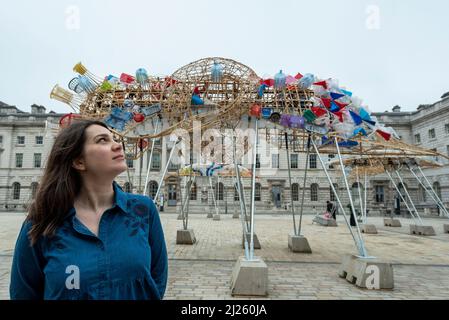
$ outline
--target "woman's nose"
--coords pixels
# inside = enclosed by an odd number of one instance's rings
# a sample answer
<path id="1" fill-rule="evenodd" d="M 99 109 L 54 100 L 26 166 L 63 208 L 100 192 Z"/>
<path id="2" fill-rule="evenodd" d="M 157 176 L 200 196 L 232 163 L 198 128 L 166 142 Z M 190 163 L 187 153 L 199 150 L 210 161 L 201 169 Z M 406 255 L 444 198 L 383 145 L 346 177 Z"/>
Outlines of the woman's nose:
<path id="1" fill-rule="evenodd" d="M 122 144 L 119 142 L 114 141 L 113 144 L 113 150 L 118 150 L 122 149 Z"/>

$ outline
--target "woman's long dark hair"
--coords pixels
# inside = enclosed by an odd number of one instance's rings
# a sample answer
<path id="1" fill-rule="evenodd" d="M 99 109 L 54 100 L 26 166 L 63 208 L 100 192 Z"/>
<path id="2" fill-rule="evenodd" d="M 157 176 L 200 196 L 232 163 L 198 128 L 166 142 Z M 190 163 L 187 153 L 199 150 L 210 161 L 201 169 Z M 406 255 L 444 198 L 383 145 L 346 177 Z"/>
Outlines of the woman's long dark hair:
<path id="1" fill-rule="evenodd" d="M 40 236 L 53 236 L 56 230 L 62 223 L 68 211 L 73 206 L 74 200 L 80 191 L 82 184 L 80 173 L 73 166 L 73 162 L 82 155 L 84 145 L 86 140 L 85 133 L 86 129 L 92 125 L 98 125 L 107 128 L 105 124 L 99 121 L 87 120 L 74 120 L 74 122 L 60 132 L 55 140 L 47 161 L 45 170 L 36 194 L 36 198 L 32 203 L 29 210 L 27 218 L 32 224 L 29 234 L 31 244 L 36 243 Z"/>

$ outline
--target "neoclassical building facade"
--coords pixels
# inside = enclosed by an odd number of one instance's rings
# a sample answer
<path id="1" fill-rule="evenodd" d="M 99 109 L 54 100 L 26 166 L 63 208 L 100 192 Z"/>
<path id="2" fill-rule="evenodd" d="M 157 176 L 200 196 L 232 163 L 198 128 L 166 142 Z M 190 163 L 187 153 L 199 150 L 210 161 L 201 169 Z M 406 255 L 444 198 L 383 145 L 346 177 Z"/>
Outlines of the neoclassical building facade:
<path id="1" fill-rule="evenodd" d="M 24 112 L 16 107 L 0 102 L 0 211 L 24 211 L 32 200 L 37 189 L 45 162 L 57 132 L 60 118 L 65 115 L 47 111 L 44 106 L 31 105 L 31 112 Z M 257 158 L 257 174 L 255 196 L 256 213 L 273 213 L 288 214 L 292 197 L 295 208 L 299 206 L 303 190 L 303 180 L 306 155 L 290 149 L 290 159 L 288 163 L 285 148 L 280 147 L 281 142 L 271 137 L 267 139 L 267 133 L 263 129 L 258 132 L 260 138 L 271 141 Z M 146 194 L 153 197 L 159 188 L 164 202 L 164 212 L 174 213 L 179 211 L 181 201 L 186 197 L 185 183 L 187 178 L 179 178 L 178 170 L 181 166 L 170 163 L 167 169 L 166 176 L 162 177 L 172 148 L 166 136 L 155 142 L 150 168 L 149 150 L 140 160 L 127 160 L 129 169 L 117 178 L 117 182 L 127 191 L 142 193 L 146 190 Z M 401 112 L 400 107 L 396 106 L 391 111 L 373 114 L 383 123 L 394 128 L 405 142 L 437 150 L 441 153 L 449 154 L 449 94 L 445 94 L 439 101 L 429 105 L 420 105 L 415 111 Z M 240 200 L 232 177 L 213 178 L 209 181 L 205 176 L 197 179 L 191 190 L 189 205 L 191 213 L 204 213 L 215 209 L 214 200 L 221 214 L 232 213 L 240 209 Z M 304 213 L 310 214 L 322 213 L 325 209 L 327 200 L 336 200 L 317 155 L 310 154 L 308 175 L 304 190 Z M 395 206 L 397 194 L 393 185 L 385 174 L 369 177 L 366 188 L 367 206 L 370 215 L 382 215 L 391 211 Z M 412 175 L 404 170 L 402 174 L 405 186 L 409 192 L 418 210 L 423 214 L 439 215 L 437 207 Z M 444 165 L 436 169 L 425 169 L 424 172 L 445 204 L 449 205 L 449 168 L 447 159 L 434 159 Z M 341 171 L 331 166 L 328 169 L 339 196 L 345 205 L 350 202 Z M 250 204 L 250 179 L 244 177 L 243 181 L 246 204 Z M 350 180 L 351 192 L 354 198 L 358 197 L 357 182 Z M 287 164 L 290 163 L 293 188 L 289 186 Z M 333 155 L 322 155 L 324 161 L 332 160 Z M 145 183 L 147 172 L 149 177 L 146 188 Z M 400 212 L 407 214 L 403 205 Z"/>

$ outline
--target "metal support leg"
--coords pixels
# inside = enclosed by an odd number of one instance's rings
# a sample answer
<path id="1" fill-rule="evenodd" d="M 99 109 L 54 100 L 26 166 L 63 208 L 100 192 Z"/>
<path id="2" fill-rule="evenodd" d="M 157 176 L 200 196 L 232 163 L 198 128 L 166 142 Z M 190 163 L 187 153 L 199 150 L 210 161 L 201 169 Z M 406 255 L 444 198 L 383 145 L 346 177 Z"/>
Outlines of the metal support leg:
<path id="1" fill-rule="evenodd" d="M 363 255 L 363 251 L 360 244 L 358 239 L 356 239 L 356 237 L 351 227 L 345 212 L 344 206 L 342 204 L 332 181 L 325 165 L 313 139 L 312 137 L 311 141 L 315 151 L 322 166 L 331 188 L 339 205 L 340 209 L 342 213 L 349 230 L 358 251 L 360 255 Z"/>
<path id="2" fill-rule="evenodd" d="M 405 193 L 408 198 L 413 209 L 418 219 L 420 224 L 422 225 L 423 224 L 420 216 L 417 210 L 405 185 L 403 182 L 402 178 L 397 170 L 395 170 L 395 172 L 401 183 Z"/>
<path id="3" fill-rule="evenodd" d="M 421 166 L 417 166 L 417 167 L 424 178 L 428 185 L 430 190 L 431 190 L 434 195 L 435 199 L 440 203 L 441 208 L 448 218 L 449 218 L 449 213 L 444 204 L 435 191 L 432 186 L 430 182 L 424 174 L 420 167 Z M 426 190 L 428 189 L 426 188 L 425 188 Z"/>
<path id="4" fill-rule="evenodd" d="M 297 236 L 296 223 L 294 206 L 293 197 L 292 185 L 291 176 L 290 157 L 289 149 L 288 144 L 288 136 L 287 132 L 284 132 L 286 147 L 287 162 L 288 170 L 289 185 L 290 189 L 291 211 L 293 220 L 294 234 L 295 235 Z"/>
<path id="5" fill-rule="evenodd" d="M 365 224 L 364 212 L 363 207 L 363 200 L 361 194 L 360 185 L 358 169 L 358 166 L 356 166 L 356 175 L 358 190 L 359 199 L 360 203 L 360 214 L 362 218 L 362 220 Z"/>
<path id="6" fill-rule="evenodd" d="M 348 195 L 350 204 L 352 211 L 351 215 L 352 214 L 356 215 L 351 193 L 347 179 L 346 174 L 343 163 L 337 138 L 335 136 L 334 140 L 338 155 L 341 169 L 343 176 Z M 360 241 L 360 245 L 361 253 L 362 257 L 366 257 L 368 256 L 360 230 L 357 217 L 355 216 L 356 231 L 359 239 Z"/>
<path id="7" fill-rule="evenodd" d="M 173 147 L 170 153 L 169 158 L 167 161 L 166 165 L 164 169 L 163 175 L 162 175 L 160 180 L 159 183 L 157 191 L 155 195 L 155 199 L 154 199 L 157 203 L 158 199 L 157 201 L 160 192 L 163 181 L 168 170 L 168 167 L 177 145 L 177 142 L 176 142 Z"/>
<path id="8" fill-rule="evenodd" d="M 147 190 L 148 183 L 150 170 L 152 162 L 152 158 L 154 149 L 154 143 L 155 139 L 154 138 L 150 141 L 152 141 L 151 151 L 149 156 L 149 160 L 147 170 L 145 183 L 144 190 L 142 194 L 145 195 Z M 159 126 L 159 119 L 158 118 L 155 128 L 154 133 L 155 135 L 157 131 Z"/>
<path id="9" fill-rule="evenodd" d="M 364 222 L 366 225 L 367 221 L 367 184 L 367 175 L 365 170 L 364 177 Z"/>
<path id="10" fill-rule="evenodd" d="M 246 209 L 242 187 L 240 178 L 240 174 L 236 157 L 236 138 L 237 137 L 233 136 L 233 154 L 235 174 L 236 178 L 236 182 L 237 190 L 239 195 L 240 211 L 240 218 L 242 225 L 244 245 L 245 255 L 246 260 L 250 260 L 249 251 L 249 246 L 246 235 L 248 232 L 248 226 L 246 222 Z"/>
<path id="11" fill-rule="evenodd" d="M 255 203 L 255 189 L 256 167 L 256 157 L 258 149 L 258 120 L 256 117 L 255 122 L 255 131 L 254 152 L 253 157 L 252 184 L 252 197 L 251 208 L 250 217 L 251 221 L 250 226 L 250 260 L 254 260 L 254 225 Z"/>
<path id="12" fill-rule="evenodd" d="M 300 213 L 300 220 L 297 235 L 301 235 L 302 218 L 303 214 L 304 202 L 305 194 L 305 190 L 307 179 L 307 175 L 309 167 L 310 144 L 311 142 L 311 136 L 310 132 L 308 136 L 307 147 L 306 158 L 304 176 L 302 192 L 301 200 Z"/>
<path id="13" fill-rule="evenodd" d="M 408 210 L 411 214 L 413 219 L 415 222 L 416 224 L 416 218 L 414 215 L 413 211 L 409 206 L 407 202 L 404 198 L 397 185 L 393 179 L 391 175 L 387 169 L 385 169 L 386 174 L 387 174 L 401 199 L 404 203 L 406 206 Z"/>

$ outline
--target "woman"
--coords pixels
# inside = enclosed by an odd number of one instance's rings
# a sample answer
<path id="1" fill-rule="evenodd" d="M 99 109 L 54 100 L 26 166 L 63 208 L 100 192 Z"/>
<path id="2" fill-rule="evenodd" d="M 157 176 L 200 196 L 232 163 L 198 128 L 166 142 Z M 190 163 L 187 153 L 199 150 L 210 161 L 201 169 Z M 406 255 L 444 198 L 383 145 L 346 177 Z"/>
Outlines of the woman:
<path id="1" fill-rule="evenodd" d="M 11 299 L 163 299 L 167 280 L 167 255 L 165 242 L 158 211 L 150 198 L 123 192 L 114 179 L 127 168 L 122 145 L 114 141 L 113 136 L 104 123 L 96 121 L 78 120 L 63 130 L 55 139 L 39 189 L 21 230 L 16 244 L 12 266 L 10 292 Z"/>

